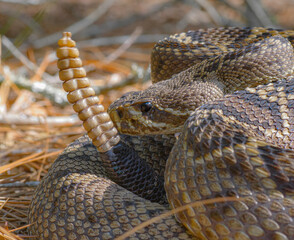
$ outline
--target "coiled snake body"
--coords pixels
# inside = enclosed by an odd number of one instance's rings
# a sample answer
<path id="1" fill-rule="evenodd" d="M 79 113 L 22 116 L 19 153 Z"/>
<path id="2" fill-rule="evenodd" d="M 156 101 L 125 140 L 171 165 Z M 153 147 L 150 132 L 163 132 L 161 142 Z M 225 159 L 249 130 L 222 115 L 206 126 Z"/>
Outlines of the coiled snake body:
<path id="1" fill-rule="evenodd" d="M 32 233 L 40 239 L 112 239 L 143 222 L 168 210 L 165 198 L 164 184 L 168 201 L 173 209 L 193 202 L 214 198 L 232 197 L 228 201 L 190 206 L 176 214 L 178 222 L 171 215 L 133 233 L 131 239 L 294 239 L 294 80 L 292 76 L 294 68 L 294 32 L 259 28 L 220 28 L 185 33 L 172 36 L 158 43 L 152 53 L 152 76 L 154 84 L 146 90 L 127 94 L 112 104 L 108 110 L 112 122 L 89 86 L 74 43 L 67 34 L 59 41 L 60 49 L 56 52 L 59 58 L 60 78 L 65 81 L 64 88 L 70 92 L 68 98 L 84 122 L 84 126 L 93 142 L 86 136 L 78 139 L 65 150 L 54 163 L 38 187 L 30 208 L 29 218 Z M 172 136 L 181 131 L 177 140 Z M 162 170 L 166 160 L 166 169 Z M 121 134 L 117 135 L 116 128 Z"/>

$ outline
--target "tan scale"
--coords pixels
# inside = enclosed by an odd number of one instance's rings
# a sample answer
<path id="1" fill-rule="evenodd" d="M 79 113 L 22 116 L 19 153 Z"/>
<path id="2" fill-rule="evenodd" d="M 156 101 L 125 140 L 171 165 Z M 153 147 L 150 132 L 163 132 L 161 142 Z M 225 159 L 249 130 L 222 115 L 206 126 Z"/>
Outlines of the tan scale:
<path id="1" fill-rule="evenodd" d="M 293 57 L 294 31 L 289 31 L 258 28 L 215 28 L 173 35 L 161 41 L 155 46 L 151 57 L 153 85 L 148 89 L 139 93 L 132 93 L 114 103 L 109 110 L 111 117 L 119 131 L 135 135 L 154 134 L 160 132 L 160 127 L 164 128 L 163 133 L 174 134 L 175 129 L 181 133 L 168 158 L 165 171 L 165 186 L 169 202 L 173 209 L 191 202 L 223 196 L 235 196 L 238 201 L 188 207 L 186 211 L 175 214 L 179 224 L 171 217 L 140 230 L 134 234 L 132 239 L 259 239 L 278 239 L 289 240 L 294 238 L 294 163 L 294 118 L 294 98 Z M 32 227 L 33 234 L 38 234 L 41 239 L 63 239 L 65 235 L 70 239 L 111 239 L 142 222 L 167 210 L 166 206 L 150 202 L 133 195 L 109 180 L 103 168 L 99 164 L 99 154 L 86 136 L 71 144 L 54 164 L 38 188 L 31 206 L 30 222 L 37 222 Z M 86 78 L 78 60 L 71 64 L 67 63 L 59 63 L 63 66 L 74 66 L 75 70 L 66 71 L 64 78 L 71 82 L 66 88 L 73 92 L 71 100 L 79 99 L 73 106 L 85 122 L 91 136 L 100 136 L 111 125 L 103 127 L 104 120 L 108 123 L 106 116 L 101 123 L 90 116 L 103 113 L 103 109 L 93 110 L 99 101 L 93 94 L 85 80 L 81 84 L 69 79 L 76 74 L 82 79 Z M 59 56 L 64 59 L 78 57 L 76 50 L 66 49 L 76 47 L 68 35 L 60 41 L 66 48 L 61 50 Z M 153 103 L 152 107 L 160 112 L 151 119 L 141 112 L 140 107 L 143 101 Z M 175 99 L 174 91 L 181 91 L 180 99 Z M 138 136 L 134 141 L 139 144 L 145 136 Z M 193 95 L 197 95 L 198 99 L 187 104 Z M 161 95 L 170 97 L 158 100 L 156 97 Z M 146 123 L 152 123 L 155 128 L 149 128 Z M 87 90 L 76 92 L 81 87 Z M 82 111 L 88 108 L 90 113 Z M 120 116 L 128 116 L 125 120 Z M 98 128 L 92 128 L 97 123 Z"/>
<path id="2" fill-rule="evenodd" d="M 145 221 L 168 210 L 167 206 L 160 205 L 141 198 L 127 191 L 108 179 L 102 165 L 99 153 L 96 147 L 103 152 L 108 150 L 119 141 L 119 137 L 103 106 L 99 102 L 99 98 L 94 93 L 82 67 L 82 61 L 78 57 L 79 53 L 75 46 L 70 33 L 64 33 L 63 38 L 59 40 L 60 48 L 56 51 L 59 59 L 58 66 L 61 71 L 60 76 L 64 81 L 63 88 L 70 93 L 69 100 L 73 104 L 73 108 L 78 114 L 88 132 L 89 138 L 85 136 L 80 138 L 66 148 L 63 154 L 54 162 L 47 175 L 37 189 L 31 204 L 29 217 L 31 233 L 38 239 L 113 239 Z M 142 239 L 151 238 L 164 239 L 172 237 L 178 239 L 194 239 L 172 216 L 158 222 L 158 224 L 149 226 L 132 235 L 132 239 Z M 158 151 L 157 146 L 149 142 L 148 144 L 155 152 L 150 154 L 150 159 L 154 157 L 158 158 L 162 155 Z M 134 138 L 134 143 L 138 144 L 137 151 L 142 149 L 139 145 L 142 141 Z M 167 139 L 168 144 L 175 141 Z M 109 213 L 112 217 L 108 217 Z"/>

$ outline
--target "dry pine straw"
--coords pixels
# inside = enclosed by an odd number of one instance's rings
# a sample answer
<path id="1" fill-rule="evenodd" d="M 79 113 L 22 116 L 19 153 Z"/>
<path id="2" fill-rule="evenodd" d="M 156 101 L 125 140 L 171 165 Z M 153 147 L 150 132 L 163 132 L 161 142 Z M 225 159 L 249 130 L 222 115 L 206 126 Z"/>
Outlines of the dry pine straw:
<path id="1" fill-rule="evenodd" d="M 1 160 L 0 173 L 0 240 L 1 240 L 1 234 L 6 236 L 9 239 L 7 234 L 11 235 L 11 239 L 20 239 L 12 232 L 16 232 L 18 236 L 24 237 L 27 236 L 27 214 L 30 201 L 36 184 L 47 172 L 49 167 L 54 160 L 68 144 L 81 135 L 83 132 L 80 126 L 64 126 L 52 127 L 44 126 L 17 126 L 17 128 L 9 126 L 2 126 L 0 129 L 0 136 L 4 141 L 4 145 L 3 142 L 1 148 L 0 157 Z M 32 183 L 33 186 L 20 185 L 23 183 Z M 1 187 L 1 185 L 8 186 L 10 187 Z"/>
<path id="2" fill-rule="evenodd" d="M 0 124 L 0 240 L 5 239 L 19 239 L 28 237 L 27 226 L 27 214 L 30 201 L 37 183 L 47 172 L 51 164 L 66 146 L 85 133 L 81 126 L 79 120 L 76 124 L 30 125 L 14 125 Z M 73 114 L 71 106 L 61 109 L 51 105 L 50 101 L 37 101 L 29 107 L 31 113 L 40 112 L 47 116 L 57 116 L 61 117 Z M 19 93 L 24 94 L 32 95 L 35 94 L 24 90 L 19 90 Z M 26 186 L 30 184 L 34 186 Z"/>
<path id="3" fill-rule="evenodd" d="M 32 182 L 38 182 L 46 173 L 51 164 L 59 153 L 70 143 L 84 132 L 79 124 L 71 125 L 67 124 L 59 125 L 22 125 L 12 124 L 6 125 L 0 122 L 0 240 L 9 239 L 25 239 L 29 238 L 27 230 L 27 217 L 28 207 L 35 187 L 21 186 L 21 184 Z M 25 90 L 21 90 L 11 82 L 7 81 L 6 83 L 0 85 L 0 114 L 4 115 L 10 112 L 38 116 L 67 116 L 73 113 L 70 107 L 65 109 L 61 109 L 51 105 L 47 99 Z M 85 52 L 83 56 L 84 63 L 94 66 L 98 71 L 98 78 L 104 79 L 111 79 L 111 76 L 119 74 L 126 76 L 130 71 L 131 63 L 138 62 L 146 67 L 150 58 L 150 54 L 143 54 L 136 51 L 126 51 L 120 56 L 118 60 L 107 64 L 102 59 L 113 52 L 118 46 L 114 46 L 106 49 L 91 47 L 87 49 L 89 56 Z M 288 4 L 284 4 L 284 10 L 278 7 L 280 1 L 264 1 L 268 7 L 280 9 L 278 17 L 282 25 L 293 21 L 289 21 L 289 17 L 293 16 L 293 5 L 289 8 Z M 33 81 L 40 81 L 45 70 L 56 68 L 55 62 L 49 62 L 46 53 L 44 59 L 37 70 L 29 77 Z M 132 90 L 126 87 L 123 92 L 117 91 L 112 91 L 104 97 L 104 103 L 106 107 L 124 92 Z M 17 69 L 23 66 L 18 59 L 9 62 L 10 69 Z M 36 64 L 34 53 L 34 49 L 27 49 L 28 58 Z M 147 45 L 144 50 L 150 49 L 152 45 Z M 92 60 L 93 55 L 101 61 Z M 151 26 L 149 18 L 146 27 Z M 0 67 L 0 73 L 3 73 L 1 66 Z M 49 21 L 44 21 L 47 26 Z M 174 9 L 178 12 L 178 6 Z M 288 24 L 287 28 L 293 28 Z M 7 188 L 7 184 L 13 185 Z M 23 108 L 24 103 L 27 107 Z"/>
<path id="4" fill-rule="evenodd" d="M 19 121 L 18 117 L 22 114 L 29 116 L 37 116 L 43 119 L 47 117 L 67 117 L 75 113 L 70 106 L 63 108 L 55 106 L 46 98 L 27 90 L 20 89 L 9 80 L 12 78 L 3 71 L 3 64 L 0 68 L 0 73 L 5 76 L 5 81 L 0 86 L 0 112 L 3 116 L 13 113 L 16 118 L 14 124 L 4 124 L 0 122 L 0 240 L 5 239 L 25 239 L 30 238 L 27 229 L 27 216 L 29 204 L 35 188 L 37 184 L 47 172 L 51 164 L 66 146 L 85 133 L 79 121 L 73 124 L 31 124 L 29 120 L 24 125 L 19 125 Z M 126 51 L 119 56 L 119 58 L 107 63 L 102 60 L 93 60 L 93 54 L 87 54 L 87 52 L 94 52 L 96 48 L 91 48 L 84 52 L 82 57 L 85 66 L 96 69 L 91 71 L 90 78 L 96 80 L 92 82 L 97 85 L 113 84 L 113 78 L 117 81 L 127 77 L 131 72 L 131 66 L 135 59 L 141 59 L 140 64 L 144 67 L 148 66 L 150 57 L 148 51 L 143 52 Z M 102 104 L 106 107 L 113 101 L 124 93 L 136 89 L 143 88 L 139 83 L 132 86 L 127 86 L 122 89 L 113 90 L 100 97 Z M 49 62 L 46 53 L 43 60 L 36 71 L 31 74 L 30 81 L 41 81 L 43 73 L 49 68 L 54 68 L 57 72 L 56 61 Z M 22 66 L 16 59 L 15 63 L 9 63 L 10 69 L 17 69 Z M 29 60 L 34 61 L 35 58 L 31 52 Z M 112 52 L 116 48 L 108 48 L 108 51 L 102 52 Z M 153 45 L 149 45 L 146 49 L 150 49 Z M 34 186 L 27 186 L 31 184 Z"/>

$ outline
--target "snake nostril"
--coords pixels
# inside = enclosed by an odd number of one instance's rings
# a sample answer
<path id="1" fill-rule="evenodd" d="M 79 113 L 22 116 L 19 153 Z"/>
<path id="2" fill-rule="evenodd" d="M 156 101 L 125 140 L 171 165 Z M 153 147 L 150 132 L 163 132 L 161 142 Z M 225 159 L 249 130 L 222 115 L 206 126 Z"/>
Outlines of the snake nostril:
<path id="1" fill-rule="evenodd" d="M 120 119 L 123 118 L 123 111 L 121 109 L 117 109 L 116 111 Z"/>
<path id="2" fill-rule="evenodd" d="M 132 126 L 136 126 L 136 120 L 132 119 L 131 118 L 130 122 Z"/>

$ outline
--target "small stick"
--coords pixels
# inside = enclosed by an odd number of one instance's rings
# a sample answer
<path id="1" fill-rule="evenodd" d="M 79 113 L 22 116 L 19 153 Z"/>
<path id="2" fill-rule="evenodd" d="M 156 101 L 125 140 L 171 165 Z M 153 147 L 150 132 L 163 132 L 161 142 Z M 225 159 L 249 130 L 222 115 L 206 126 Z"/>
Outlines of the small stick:
<path id="1" fill-rule="evenodd" d="M 17 58 L 29 69 L 34 72 L 36 72 L 38 71 L 38 67 L 32 62 L 16 48 L 12 42 L 5 36 L 2 36 L 2 42 L 5 47 Z M 52 76 L 44 72 L 43 74 L 44 78 L 50 79 L 49 80 L 53 78 Z"/>
<path id="2" fill-rule="evenodd" d="M 80 121 L 76 115 L 68 116 L 54 117 L 46 116 L 48 117 L 40 116 L 32 116 L 9 113 L 6 113 L 8 114 L 4 114 L 0 115 L 0 123 L 3 124 L 27 125 L 36 125 L 45 124 L 59 126 L 57 125 L 72 124 L 78 124 L 81 122 Z"/>
<path id="3" fill-rule="evenodd" d="M 137 27 L 135 30 L 127 40 L 117 49 L 106 58 L 106 63 L 109 63 L 115 60 L 116 59 L 126 51 L 134 42 L 139 36 L 142 32 L 142 28 L 141 27 Z"/>
<path id="4" fill-rule="evenodd" d="M 6 183 L 0 184 L 0 188 L 16 188 L 31 187 L 35 187 L 39 185 L 40 181 L 32 181 L 28 182 L 20 182 Z"/>

